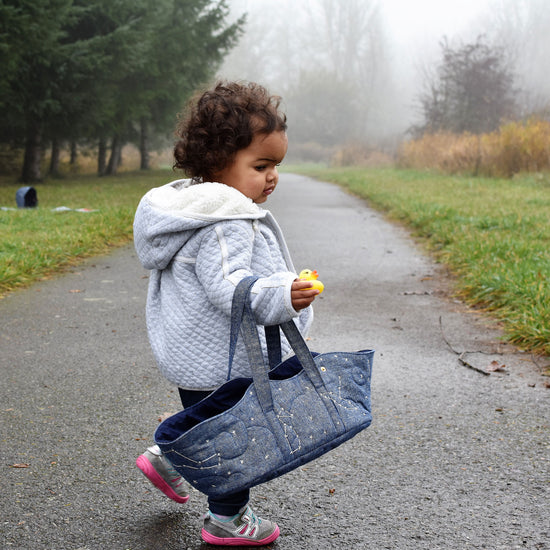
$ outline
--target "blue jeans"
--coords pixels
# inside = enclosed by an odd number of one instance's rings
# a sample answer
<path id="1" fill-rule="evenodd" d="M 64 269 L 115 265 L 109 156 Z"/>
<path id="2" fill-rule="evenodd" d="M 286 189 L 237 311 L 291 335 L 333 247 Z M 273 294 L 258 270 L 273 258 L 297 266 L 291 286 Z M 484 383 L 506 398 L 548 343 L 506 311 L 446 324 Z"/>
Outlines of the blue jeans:
<path id="1" fill-rule="evenodd" d="M 208 497 L 209 510 L 213 513 L 218 515 L 233 516 L 239 513 L 242 508 L 249 502 L 249 489 L 220 497 Z M 200 401 L 209 395 L 211 392 L 205 391 L 185 390 L 178 388 L 182 404 L 184 409 Z"/>

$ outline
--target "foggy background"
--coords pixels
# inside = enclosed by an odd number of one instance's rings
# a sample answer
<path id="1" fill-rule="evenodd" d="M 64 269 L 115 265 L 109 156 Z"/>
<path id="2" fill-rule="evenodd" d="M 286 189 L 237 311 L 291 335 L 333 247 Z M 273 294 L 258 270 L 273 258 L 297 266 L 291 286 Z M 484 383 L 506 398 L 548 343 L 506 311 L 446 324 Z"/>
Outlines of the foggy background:
<path id="1" fill-rule="evenodd" d="M 289 141 L 297 146 L 288 153 L 302 160 L 320 160 L 340 145 L 358 143 L 391 153 L 420 116 L 418 98 L 441 58 L 440 41 L 446 36 L 452 46 L 470 43 L 482 35 L 491 46 L 504 49 L 507 62 L 514 75 L 522 112 L 525 116 L 550 107 L 550 75 L 548 57 L 550 50 L 550 2 L 546 0 L 438 0 L 345 0 L 231 0 L 232 17 L 248 14 L 244 33 L 237 46 L 227 57 L 219 73 L 222 78 L 252 80 L 265 84 L 272 92 L 282 96 L 289 121 Z"/>

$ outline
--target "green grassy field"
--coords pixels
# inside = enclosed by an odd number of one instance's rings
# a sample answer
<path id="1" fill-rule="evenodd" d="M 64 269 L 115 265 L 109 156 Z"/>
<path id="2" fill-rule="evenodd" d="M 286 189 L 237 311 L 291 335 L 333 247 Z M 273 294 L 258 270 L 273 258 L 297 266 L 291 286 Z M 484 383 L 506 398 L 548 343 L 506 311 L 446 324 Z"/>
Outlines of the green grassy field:
<path id="1" fill-rule="evenodd" d="M 447 265 L 456 276 L 458 290 L 468 302 L 490 311 L 501 321 L 510 341 L 527 350 L 550 355 L 550 175 L 534 175 L 508 180 L 444 176 L 407 170 L 343 168 L 335 169 L 308 166 L 286 168 L 339 184 L 412 229 L 413 233 L 422 238 L 436 258 Z M 131 240 L 133 216 L 139 200 L 147 190 L 176 178 L 173 172 L 167 170 L 143 173 L 128 173 L 106 178 L 83 176 L 36 185 L 40 208 L 0 211 L 0 296 L 76 264 L 83 258 L 101 253 Z M 0 206 L 15 206 L 15 192 L 21 185 L 0 183 Z M 90 213 L 51 211 L 60 206 L 98 210 Z"/>
<path id="2" fill-rule="evenodd" d="M 83 258 L 106 252 L 110 248 L 131 241 L 133 217 L 139 200 L 148 189 L 165 183 L 176 176 L 169 170 L 164 171 L 124 173 L 119 176 L 101 178 L 88 176 L 47 181 L 47 183 L 33 185 L 37 192 L 39 204 L 37 209 L 0 210 L 0 296 L 10 291 L 51 275 L 77 263 Z M 0 207 L 15 207 L 15 194 L 20 185 L 0 183 Z M 52 209 L 61 206 L 74 209 L 85 208 L 98 211 L 87 213 L 70 211 L 56 212 Z"/>
<path id="3" fill-rule="evenodd" d="M 509 341 L 527 350 L 550 355 L 550 174 L 528 175 L 511 179 L 493 179 L 445 176 L 408 170 L 343 168 L 332 169 L 310 167 L 294 170 L 328 181 L 336 182 L 353 193 L 368 200 L 370 205 L 387 213 L 390 218 L 401 221 L 421 237 L 438 260 L 446 264 L 457 277 L 457 290 L 471 304 L 484 308 L 501 320 Z"/>

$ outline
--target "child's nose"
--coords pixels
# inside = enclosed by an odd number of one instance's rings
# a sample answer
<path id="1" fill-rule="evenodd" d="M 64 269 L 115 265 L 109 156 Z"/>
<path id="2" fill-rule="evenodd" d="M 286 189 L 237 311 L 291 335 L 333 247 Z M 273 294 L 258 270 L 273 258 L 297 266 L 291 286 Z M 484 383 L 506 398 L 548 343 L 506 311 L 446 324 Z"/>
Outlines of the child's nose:
<path id="1" fill-rule="evenodd" d="M 278 178 L 278 171 L 276 167 L 272 168 L 274 169 L 269 170 L 268 175 L 268 181 L 276 181 Z"/>

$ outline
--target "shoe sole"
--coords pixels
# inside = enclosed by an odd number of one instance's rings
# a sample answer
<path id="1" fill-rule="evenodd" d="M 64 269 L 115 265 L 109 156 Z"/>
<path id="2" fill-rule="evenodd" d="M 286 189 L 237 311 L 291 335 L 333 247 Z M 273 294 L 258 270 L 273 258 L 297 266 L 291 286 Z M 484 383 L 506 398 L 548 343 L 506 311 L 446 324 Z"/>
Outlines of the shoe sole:
<path id="1" fill-rule="evenodd" d="M 280 531 L 277 525 L 275 530 L 272 534 L 265 538 L 257 541 L 240 537 L 227 538 L 217 537 L 211 534 L 203 528 L 201 532 L 201 535 L 204 541 L 212 545 L 229 546 L 261 546 L 269 544 L 279 537 Z"/>
<path id="2" fill-rule="evenodd" d="M 178 495 L 162 477 L 158 473 L 149 460 L 145 456 L 141 455 L 136 460 L 136 465 L 143 473 L 147 477 L 151 483 L 161 491 L 169 498 L 180 504 L 186 503 L 189 499 L 189 495 L 185 497 Z"/>

